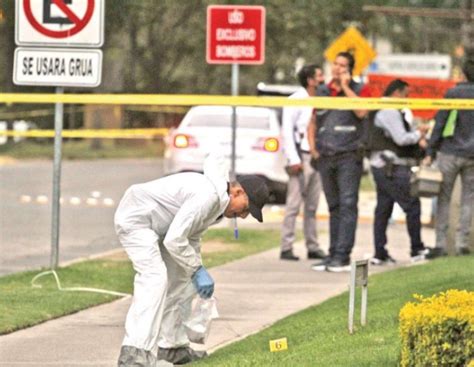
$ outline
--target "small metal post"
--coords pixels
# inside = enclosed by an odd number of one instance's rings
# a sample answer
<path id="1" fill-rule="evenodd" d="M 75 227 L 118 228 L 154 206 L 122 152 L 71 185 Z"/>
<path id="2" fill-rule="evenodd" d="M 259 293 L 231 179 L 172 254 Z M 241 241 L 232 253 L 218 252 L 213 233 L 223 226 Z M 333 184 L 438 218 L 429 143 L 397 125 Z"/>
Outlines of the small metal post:
<path id="1" fill-rule="evenodd" d="M 52 213 L 52 221 L 51 244 L 51 252 L 50 265 L 51 269 L 56 269 L 58 265 L 59 245 L 60 210 L 60 190 L 61 170 L 62 148 L 63 111 L 63 102 L 59 102 L 55 104 L 55 115 L 54 119 L 55 127 L 54 150 L 53 173 Z M 56 87 L 56 94 L 64 94 L 64 87 Z"/>
<path id="2" fill-rule="evenodd" d="M 368 289 L 367 285 L 366 285 L 362 287 L 361 304 L 361 325 L 364 326 L 366 325 L 367 321 L 367 303 Z"/>
<path id="3" fill-rule="evenodd" d="M 354 329 L 355 296 L 356 286 L 362 286 L 361 303 L 361 325 L 365 326 L 367 322 L 367 307 L 368 285 L 368 260 L 360 260 L 358 261 L 353 261 L 351 265 L 350 281 L 349 286 L 349 310 L 348 325 L 349 333 L 353 335 Z"/>
<path id="4" fill-rule="evenodd" d="M 356 270 L 355 263 L 352 263 L 351 272 L 350 284 L 349 297 L 349 311 L 348 324 L 349 334 L 353 334 L 354 319 L 355 303 L 355 287 L 356 289 L 355 280 L 355 272 Z"/>

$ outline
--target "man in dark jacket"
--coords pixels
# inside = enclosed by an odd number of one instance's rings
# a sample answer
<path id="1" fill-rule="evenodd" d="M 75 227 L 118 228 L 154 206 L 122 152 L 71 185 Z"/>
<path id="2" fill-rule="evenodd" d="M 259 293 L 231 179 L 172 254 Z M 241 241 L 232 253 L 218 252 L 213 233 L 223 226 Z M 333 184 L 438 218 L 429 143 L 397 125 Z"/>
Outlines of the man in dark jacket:
<path id="1" fill-rule="evenodd" d="M 315 118 L 308 128 L 308 138 L 313 140 L 309 142 L 313 157 L 318 159 L 318 167 L 330 213 L 330 239 L 329 256 L 320 263 L 312 265 L 313 270 L 326 270 L 335 272 L 350 271 L 350 255 L 354 244 L 358 213 L 358 192 L 363 169 L 362 164 L 363 155 L 361 151 L 363 134 L 363 119 L 367 116 L 368 110 L 318 110 Z M 317 96 L 350 97 L 366 97 L 370 95 L 368 89 L 352 79 L 352 73 L 355 63 L 354 57 L 349 52 L 340 52 L 332 64 L 332 79 L 329 84 L 320 86 L 317 91 Z M 318 133 L 313 134 L 316 128 Z"/>
<path id="2" fill-rule="evenodd" d="M 387 240 L 386 231 L 395 203 L 399 204 L 406 214 L 406 223 L 411 245 L 411 262 L 423 260 L 429 253 L 429 249 L 424 246 L 421 237 L 421 209 L 420 198 L 410 196 L 410 175 L 411 167 L 417 165 L 422 152 L 420 146 L 426 146 L 425 135 L 427 131 L 427 125 L 420 125 L 417 130 L 412 127 L 405 115 L 404 111 L 393 109 L 384 109 L 377 112 L 369 122 L 370 143 L 368 147 L 371 151 L 370 162 L 371 168 L 376 185 L 377 201 L 374 216 L 374 236 L 375 254 L 370 263 L 376 265 L 392 264 L 396 261 L 390 256 L 386 248 Z M 408 98 L 409 84 L 400 79 L 395 79 L 387 87 L 384 93 L 384 97 L 401 98 Z"/>
<path id="3" fill-rule="evenodd" d="M 436 116 L 436 122 L 429 142 L 428 153 L 425 163 L 429 165 L 436 156 L 438 166 L 444 176 L 438 200 L 436 223 L 436 246 L 430 257 L 434 257 L 446 255 L 449 209 L 454 184 L 458 175 L 460 175 L 462 184 L 461 205 L 461 215 L 456 234 L 455 243 L 457 254 L 464 255 L 470 252 L 468 243 L 471 229 L 473 207 L 474 203 L 474 110 L 462 110 L 456 111 L 440 110 Z M 466 80 L 447 91 L 446 98 L 474 99 L 474 60 L 467 60 L 464 65 L 463 70 Z"/>

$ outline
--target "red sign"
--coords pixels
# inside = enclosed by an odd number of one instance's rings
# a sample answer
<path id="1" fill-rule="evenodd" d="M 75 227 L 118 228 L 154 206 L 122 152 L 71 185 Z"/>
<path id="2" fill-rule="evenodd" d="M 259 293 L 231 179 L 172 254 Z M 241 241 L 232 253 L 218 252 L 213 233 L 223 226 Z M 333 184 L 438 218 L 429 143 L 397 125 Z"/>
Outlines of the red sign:
<path id="1" fill-rule="evenodd" d="M 368 77 L 369 81 L 368 85 L 371 91 L 371 97 L 381 97 L 388 84 L 393 80 L 398 78 L 406 81 L 409 85 L 409 97 L 414 98 L 443 98 L 448 89 L 456 85 L 456 81 L 433 79 L 423 78 L 405 77 L 373 74 L 369 74 Z M 432 119 L 438 110 L 414 110 L 413 112 L 415 116 L 424 119 Z"/>
<path id="2" fill-rule="evenodd" d="M 213 5 L 207 7 L 207 29 L 206 58 L 208 63 L 213 64 L 264 64 L 265 33 L 265 8 L 261 6 Z"/>
<path id="3" fill-rule="evenodd" d="M 23 4 L 25 15 L 33 28 L 42 34 L 49 37 L 56 38 L 64 38 L 72 36 L 81 31 L 89 22 L 94 12 L 94 0 L 87 0 L 87 8 L 85 13 L 82 17 L 78 15 L 62 0 L 48 0 L 50 6 L 54 4 L 65 16 L 69 24 L 72 24 L 72 27 L 66 30 L 59 31 L 46 28 L 43 24 L 35 18 L 31 6 L 31 0 L 24 0 Z"/>

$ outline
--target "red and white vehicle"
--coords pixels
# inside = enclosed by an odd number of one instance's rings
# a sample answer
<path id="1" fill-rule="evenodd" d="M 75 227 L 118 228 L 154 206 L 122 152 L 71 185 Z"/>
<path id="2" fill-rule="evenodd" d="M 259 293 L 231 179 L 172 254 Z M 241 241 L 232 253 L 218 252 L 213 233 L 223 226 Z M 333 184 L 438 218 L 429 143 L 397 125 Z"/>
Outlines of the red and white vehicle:
<path id="1" fill-rule="evenodd" d="M 235 165 L 237 175 L 250 174 L 256 174 L 265 178 L 272 193 L 273 202 L 284 203 L 288 178 L 284 170 L 285 163 L 280 136 L 280 127 L 276 113 L 273 109 L 260 107 L 236 107 L 237 120 L 236 141 L 236 161 Z M 226 106 L 197 106 L 190 109 L 183 119 L 178 127 L 170 132 L 165 157 L 165 170 L 168 174 L 186 171 L 202 171 L 203 161 L 208 152 L 218 150 L 230 159 L 232 139 L 231 121 L 232 107 Z"/>

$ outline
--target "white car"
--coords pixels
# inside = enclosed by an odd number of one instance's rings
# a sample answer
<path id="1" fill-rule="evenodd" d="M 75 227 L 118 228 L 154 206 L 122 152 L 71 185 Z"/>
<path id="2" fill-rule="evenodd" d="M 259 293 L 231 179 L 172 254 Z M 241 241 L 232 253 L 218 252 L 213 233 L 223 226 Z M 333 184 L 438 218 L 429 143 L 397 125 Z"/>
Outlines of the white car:
<path id="1" fill-rule="evenodd" d="M 265 178 L 270 188 L 272 202 L 284 203 L 288 178 L 284 168 L 286 160 L 282 152 L 280 133 L 280 126 L 275 111 L 269 108 L 257 107 L 236 107 L 237 118 L 236 141 L 236 157 L 235 168 L 237 176 L 247 174 L 256 174 Z M 186 171 L 202 172 L 203 161 L 209 151 L 221 150 L 225 156 L 231 159 L 232 139 L 231 119 L 232 107 L 228 106 L 197 106 L 190 109 L 183 119 L 178 127 L 170 132 L 165 153 L 165 170 L 168 174 Z"/>

